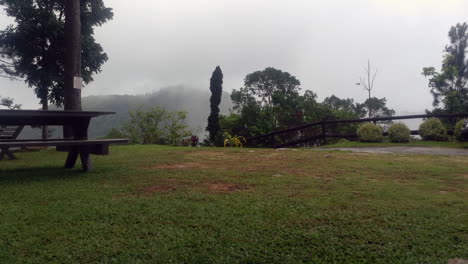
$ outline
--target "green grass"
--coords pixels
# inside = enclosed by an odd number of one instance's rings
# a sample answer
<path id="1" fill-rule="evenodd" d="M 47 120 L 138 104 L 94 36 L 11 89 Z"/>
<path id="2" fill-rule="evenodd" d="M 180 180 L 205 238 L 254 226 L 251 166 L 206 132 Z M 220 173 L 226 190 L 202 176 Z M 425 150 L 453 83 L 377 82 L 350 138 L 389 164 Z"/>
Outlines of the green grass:
<path id="1" fill-rule="evenodd" d="M 351 147 L 376 147 L 399 146 L 404 146 L 427 147 L 434 147 L 457 148 L 468 148 L 468 142 L 442 141 L 425 141 L 418 140 L 405 143 L 399 143 L 385 142 L 377 143 L 373 142 L 373 143 L 354 141 L 343 141 L 333 144 L 322 146 L 319 148 L 328 148 Z"/>
<path id="2" fill-rule="evenodd" d="M 95 171 L 86 175 L 78 170 L 66 171 L 62 167 L 65 154 L 52 151 L 18 153 L 19 161 L 0 161 L 0 262 L 5 263 L 430 263 L 446 263 L 449 258 L 468 258 L 468 158 L 427 155 L 366 155 L 341 152 L 328 152 L 308 150 L 280 151 L 261 149 L 243 149 L 179 148 L 155 146 L 123 146 L 111 148 L 111 156 L 94 157 Z"/>

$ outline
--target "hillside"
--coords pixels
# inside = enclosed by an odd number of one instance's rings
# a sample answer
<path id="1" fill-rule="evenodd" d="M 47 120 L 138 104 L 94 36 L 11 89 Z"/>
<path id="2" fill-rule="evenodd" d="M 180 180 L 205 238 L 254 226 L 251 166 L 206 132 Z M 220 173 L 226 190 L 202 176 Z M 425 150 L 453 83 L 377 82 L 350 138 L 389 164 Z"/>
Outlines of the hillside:
<path id="1" fill-rule="evenodd" d="M 209 104 L 210 92 L 189 88 L 182 86 L 173 86 L 164 88 L 154 93 L 141 95 L 114 95 L 92 96 L 82 98 L 83 110 L 96 111 L 107 111 L 116 112 L 116 114 L 93 119 L 90 124 L 89 137 L 91 138 L 104 137 L 113 127 L 118 128 L 129 119 L 129 111 L 134 110 L 139 108 L 160 107 L 173 111 L 188 111 L 187 124 L 194 130 L 196 134 L 203 138 L 205 134 L 205 129 L 210 109 Z M 220 108 L 222 114 L 227 114 L 232 106 L 229 94 L 224 91 Z M 21 136 L 23 138 L 40 137 L 40 130 L 36 129 L 26 128 Z M 54 137 L 61 135 L 61 129 L 55 127 Z"/>

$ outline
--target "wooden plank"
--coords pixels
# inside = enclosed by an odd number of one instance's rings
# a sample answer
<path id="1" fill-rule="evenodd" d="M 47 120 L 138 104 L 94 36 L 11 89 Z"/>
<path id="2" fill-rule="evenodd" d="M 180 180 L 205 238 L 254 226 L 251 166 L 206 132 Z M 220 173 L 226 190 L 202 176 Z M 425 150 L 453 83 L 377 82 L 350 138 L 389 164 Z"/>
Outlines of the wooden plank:
<path id="1" fill-rule="evenodd" d="M 17 128 L 15 127 L 9 127 L 7 128 L 0 128 L 0 133 L 10 132 L 14 132 L 12 133 L 16 132 Z"/>
<path id="2" fill-rule="evenodd" d="M 0 117 L 41 117 L 39 116 L 45 117 L 49 117 L 53 116 L 58 117 L 95 117 L 105 115 L 111 115 L 116 113 L 112 112 L 88 111 L 75 111 L 53 110 L 0 110 Z"/>
<path id="3" fill-rule="evenodd" d="M 97 155 L 109 155 L 109 145 L 110 144 L 107 143 L 103 144 L 88 145 L 82 146 L 58 146 L 57 145 L 56 150 L 60 152 L 69 152 L 73 150 L 77 150 L 78 152 L 82 152 Z"/>
<path id="4" fill-rule="evenodd" d="M 39 141 L 14 141 L 0 142 L 0 147 L 4 146 L 7 147 L 26 147 L 31 146 L 29 147 L 40 146 L 83 146 L 87 145 L 106 144 L 124 144 L 128 143 L 128 139 L 105 139 L 101 140 L 73 140 Z"/>
<path id="5" fill-rule="evenodd" d="M 17 138 L 22 131 L 24 127 L 25 126 L 18 126 L 13 136 L 15 139 Z"/>

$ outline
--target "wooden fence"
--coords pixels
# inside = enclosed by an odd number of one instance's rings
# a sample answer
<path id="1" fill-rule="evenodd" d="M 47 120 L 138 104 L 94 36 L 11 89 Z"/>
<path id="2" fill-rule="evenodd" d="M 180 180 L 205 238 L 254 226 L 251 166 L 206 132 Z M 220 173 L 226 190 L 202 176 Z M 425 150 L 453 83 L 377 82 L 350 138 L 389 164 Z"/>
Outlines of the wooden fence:
<path id="1" fill-rule="evenodd" d="M 247 138 L 247 144 L 250 146 L 258 146 L 280 148 L 301 145 L 314 145 L 326 143 L 327 138 L 356 138 L 355 127 L 348 125 L 366 122 L 377 122 L 398 120 L 415 119 L 438 118 L 455 119 L 466 118 L 468 117 L 468 113 L 464 114 L 433 114 L 411 115 L 402 116 L 382 117 L 360 119 L 342 120 L 325 120 L 306 124 L 299 126 L 273 132 L 258 136 Z M 348 133 L 335 134 L 333 130 L 337 130 L 336 127 L 346 125 L 350 127 L 341 130 L 348 131 Z M 412 130 L 411 135 L 419 135 L 419 130 Z M 449 131 L 449 134 L 453 134 L 453 131 Z"/>

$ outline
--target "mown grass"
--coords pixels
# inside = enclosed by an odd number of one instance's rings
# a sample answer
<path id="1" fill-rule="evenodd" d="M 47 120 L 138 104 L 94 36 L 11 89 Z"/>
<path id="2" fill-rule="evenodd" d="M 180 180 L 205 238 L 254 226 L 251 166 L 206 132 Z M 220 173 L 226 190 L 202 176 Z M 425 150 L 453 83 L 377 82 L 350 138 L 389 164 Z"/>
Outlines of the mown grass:
<path id="1" fill-rule="evenodd" d="M 156 146 L 123 146 L 111 148 L 111 156 L 94 158 L 95 171 L 86 175 L 78 170 L 66 171 L 62 169 L 65 154 L 52 151 L 18 153 L 19 160 L 0 162 L 0 262 L 7 263 L 446 263 L 449 258 L 468 257 L 468 158 L 426 155 L 386 155 L 298 150 L 179 148 Z"/>
<path id="2" fill-rule="evenodd" d="M 415 140 L 405 143 L 380 142 L 370 142 L 348 141 L 341 141 L 337 143 L 321 146 L 321 148 L 329 148 L 350 147 L 378 147 L 401 146 L 425 147 L 431 147 L 454 148 L 468 148 L 468 142 L 444 141 L 429 141 Z"/>

